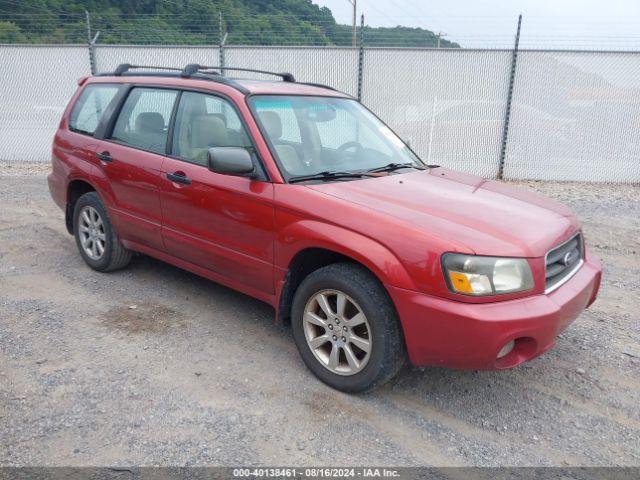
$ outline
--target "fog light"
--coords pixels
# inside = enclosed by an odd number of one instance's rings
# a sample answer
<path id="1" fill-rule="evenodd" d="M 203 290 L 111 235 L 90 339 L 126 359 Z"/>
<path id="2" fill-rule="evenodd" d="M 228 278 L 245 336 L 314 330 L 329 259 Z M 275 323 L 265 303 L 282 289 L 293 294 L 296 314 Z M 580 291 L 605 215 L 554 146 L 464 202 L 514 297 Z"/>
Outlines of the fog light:
<path id="1" fill-rule="evenodd" d="M 498 359 L 502 358 L 509 354 L 512 350 L 514 346 L 515 342 L 513 340 L 506 344 L 505 344 L 499 352 L 497 356 Z"/>

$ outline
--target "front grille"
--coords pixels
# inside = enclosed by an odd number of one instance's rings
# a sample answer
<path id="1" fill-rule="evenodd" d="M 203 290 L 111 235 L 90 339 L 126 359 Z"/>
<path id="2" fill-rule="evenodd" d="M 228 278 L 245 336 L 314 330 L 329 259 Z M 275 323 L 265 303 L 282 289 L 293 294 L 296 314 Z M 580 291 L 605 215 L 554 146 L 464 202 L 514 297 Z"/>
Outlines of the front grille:
<path id="1" fill-rule="evenodd" d="M 558 287 L 575 273 L 583 262 L 584 254 L 584 248 L 582 234 L 577 234 L 569 240 L 548 252 L 546 256 L 546 268 L 545 272 L 546 282 L 546 286 L 545 290 L 547 293 Z"/>

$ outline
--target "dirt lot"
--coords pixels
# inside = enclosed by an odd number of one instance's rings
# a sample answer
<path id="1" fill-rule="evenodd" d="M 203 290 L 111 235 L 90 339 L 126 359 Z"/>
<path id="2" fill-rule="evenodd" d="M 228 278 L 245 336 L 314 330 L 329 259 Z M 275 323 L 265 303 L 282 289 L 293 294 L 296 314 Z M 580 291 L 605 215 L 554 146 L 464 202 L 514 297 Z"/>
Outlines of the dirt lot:
<path id="1" fill-rule="evenodd" d="M 2 164 L 0 179 L 0 465 L 205 465 L 287 464 L 294 465 L 640 465 L 640 195 L 638 187 L 529 183 L 531 187 L 569 204 L 582 218 L 588 243 L 606 266 L 601 298 L 562 335 L 556 348 L 534 361 L 507 372 L 463 372 L 434 368 L 404 370 L 397 382 L 365 396 L 348 396 L 325 387 L 306 370 L 294 347 L 289 328 L 274 325 L 272 311 L 267 305 L 148 257 L 137 257 L 127 270 L 101 275 L 85 266 L 63 224 L 63 215 L 50 199 L 45 180 L 46 167 Z"/>

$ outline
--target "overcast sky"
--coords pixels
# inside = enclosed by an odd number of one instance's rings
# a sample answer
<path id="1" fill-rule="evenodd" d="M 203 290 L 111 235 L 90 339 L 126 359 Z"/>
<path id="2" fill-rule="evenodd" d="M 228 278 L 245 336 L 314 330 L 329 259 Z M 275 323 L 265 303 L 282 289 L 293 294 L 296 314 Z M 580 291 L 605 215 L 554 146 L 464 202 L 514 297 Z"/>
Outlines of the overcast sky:
<path id="1" fill-rule="evenodd" d="M 358 14 L 364 13 L 366 24 L 373 26 L 390 26 L 401 25 L 421 27 L 445 32 L 448 38 L 468 47 L 477 46 L 509 46 L 515 34 L 518 14 L 523 13 L 523 23 L 521 45 L 525 47 L 596 48 L 626 48 L 640 46 L 640 0 L 434 0 L 357 0 Z M 352 7 L 349 0 L 312 0 L 317 4 L 329 7 L 339 23 L 351 24 Z"/>

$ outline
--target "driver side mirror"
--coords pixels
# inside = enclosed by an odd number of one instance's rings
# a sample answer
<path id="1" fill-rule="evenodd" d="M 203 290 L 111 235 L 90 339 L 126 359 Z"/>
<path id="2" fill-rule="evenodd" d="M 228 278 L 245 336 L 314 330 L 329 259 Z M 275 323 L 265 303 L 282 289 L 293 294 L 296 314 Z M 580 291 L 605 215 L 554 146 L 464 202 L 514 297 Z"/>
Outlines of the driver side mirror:
<path id="1" fill-rule="evenodd" d="M 237 147 L 211 147 L 207 153 L 207 161 L 209 170 L 215 173 L 236 176 L 245 176 L 251 178 L 255 178 L 255 167 L 250 154 L 245 148 Z"/>

